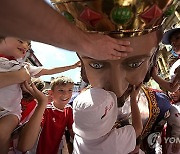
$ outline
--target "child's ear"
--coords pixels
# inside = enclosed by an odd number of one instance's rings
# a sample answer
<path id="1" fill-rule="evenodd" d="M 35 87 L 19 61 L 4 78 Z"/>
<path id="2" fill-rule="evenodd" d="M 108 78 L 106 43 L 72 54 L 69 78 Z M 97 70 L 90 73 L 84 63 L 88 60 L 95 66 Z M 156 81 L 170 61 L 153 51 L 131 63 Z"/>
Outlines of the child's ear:
<path id="1" fill-rule="evenodd" d="M 51 90 L 49 90 L 48 93 L 50 96 L 52 95 L 53 91 Z"/>

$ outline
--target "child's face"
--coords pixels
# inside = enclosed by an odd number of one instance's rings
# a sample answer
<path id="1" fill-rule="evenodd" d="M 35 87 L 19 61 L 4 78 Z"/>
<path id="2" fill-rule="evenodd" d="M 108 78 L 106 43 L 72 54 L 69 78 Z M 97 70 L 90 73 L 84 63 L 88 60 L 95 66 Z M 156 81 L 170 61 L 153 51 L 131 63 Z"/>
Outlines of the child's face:
<path id="1" fill-rule="evenodd" d="M 171 40 L 171 44 L 174 51 L 178 54 L 180 54 L 180 32 L 175 34 L 174 34 L 171 39 L 170 42 Z"/>
<path id="2" fill-rule="evenodd" d="M 1 41 L 0 46 L 0 50 L 3 50 L 3 54 L 5 51 L 7 57 L 8 56 L 13 56 L 15 59 L 22 58 L 25 56 L 26 52 L 29 48 L 29 46 L 28 42 L 18 38 L 12 37 L 6 37 L 5 39 Z"/>
<path id="3" fill-rule="evenodd" d="M 56 104 L 60 105 L 60 104 L 64 106 L 68 103 L 71 98 L 73 89 L 73 84 L 68 84 L 64 85 L 59 85 L 55 86 L 54 90 L 52 90 L 52 96 L 53 100 L 55 103 Z"/>
<path id="4" fill-rule="evenodd" d="M 180 87 L 177 91 L 170 93 L 170 96 L 172 100 L 176 103 L 180 102 Z"/>

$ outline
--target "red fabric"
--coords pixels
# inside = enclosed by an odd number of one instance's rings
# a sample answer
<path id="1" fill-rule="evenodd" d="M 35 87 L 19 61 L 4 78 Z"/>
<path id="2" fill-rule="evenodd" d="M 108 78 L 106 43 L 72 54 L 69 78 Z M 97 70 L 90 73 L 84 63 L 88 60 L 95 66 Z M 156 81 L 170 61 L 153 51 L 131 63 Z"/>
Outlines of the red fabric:
<path id="1" fill-rule="evenodd" d="M 16 59 L 12 56 L 6 56 L 2 54 L 0 54 L 0 57 L 3 57 L 8 59 L 9 60 L 14 60 Z"/>
<path id="2" fill-rule="evenodd" d="M 62 111 L 52 108 L 52 105 L 51 107 L 46 109 L 44 113 L 44 116 L 42 122 L 42 129 L 39 140 L 36 153 L 39 154 L 57 154 L 62 137 L 64 133 L 66 126 L 68 129 L 72 129 L 73 119 L 72 109 L 71 107 L 67 107 Z"/>
<path id="3" fill-rule="evenodd" d="M 23 98 L 21 101 L 22 111 L 21 116 L 22 114 L 21 121 L 22 121 L 28 116 L 35 107 L 37 103 L 36 102 L 35 100 L 29 101 L 25 101 Z"/>

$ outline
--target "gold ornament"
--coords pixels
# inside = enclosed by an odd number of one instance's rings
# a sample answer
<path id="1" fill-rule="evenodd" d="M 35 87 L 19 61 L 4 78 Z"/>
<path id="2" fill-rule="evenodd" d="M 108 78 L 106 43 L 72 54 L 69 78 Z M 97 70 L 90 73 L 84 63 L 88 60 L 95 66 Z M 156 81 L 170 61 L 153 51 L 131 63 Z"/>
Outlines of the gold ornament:
<path id="1" fill-rule="evenodd" d="M 55 7 L 60 13 L 65 11 L 72 15 L 75 21 L 76 26 L 85 31 L 101 33 L 111 35 L 115 37 L 130 37 L 137 36 L 149 33 L 155 30 L 161 26 L 167 17 L 167 11 L 173 4 L 173 0 L 50 0 Z"/>

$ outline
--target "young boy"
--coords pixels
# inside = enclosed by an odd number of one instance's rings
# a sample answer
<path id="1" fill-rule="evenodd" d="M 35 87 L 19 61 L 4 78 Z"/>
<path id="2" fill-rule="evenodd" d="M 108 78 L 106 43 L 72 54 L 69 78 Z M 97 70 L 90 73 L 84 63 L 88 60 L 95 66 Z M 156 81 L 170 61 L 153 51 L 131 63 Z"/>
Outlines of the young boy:
<path id="1" fill-rule="evenodd" d="M 70 78 L 62 76 L 63 77 L 59 77 L 52 80 L 50 85 L 51 87 L 51 95 L 54 101 L 47 105 L 43 117 L 41 124 L 41 132 L 39 138 L 36 154 L 57 154 L 60 143 L 66 127 L 67 127 L 72 137 L 74 136 L 72 129 L 73 117 L 72 112 L 72 108 L 71 106 L 67 104 L 71 98 L 73 89 L 74 83 Z M 24 151 L 30 150 L 33 146 L 37 140 L 38 134 L 37 132 L 34 132 L 33 125 L 29 125 L 29 126 L 26 131 L 23 135 L 24 138 L 21 139 L 22 142 L 19 145 L 19 150 Z M 38 126 L 38 123 L 34 124 Z M 40 131 L 40 127 L 38 131 L 39 133 Z"/>
<path id="2" fill-rule="evenodd" d="M 33 76 L 38 77 L 42 75 L 48 75 L 62 72 L 71 69 L 75 68 L 81 64 L 77 63 L 70 66 L 53 68 L 51 69 L 47 69 L 40 67 L 36 67 L 32 66 L 28 63 L 23 62 L 22 58 L 23 59 L 26 53 L 26 52 L 29 48 L 29 42 L 18 38 L 10 37 L 1 37 L 0 40 L 0 53 L 5 53 L 0 55 L 0 72 L 3 73 L 13 71 L 19 71 L 21 68 L 25 68 L 29 75 L 29 80 L 31 76 Z M 8 149 L 10 136 L 15 127 L 17 126 L 21 117 L 21 107 L 20 103 L 22 98 L 22 91 L 19 83 L 13 82 L 8 86 L 2 87 L 0 90 L 0 99 L 1 97 L 0 106 L 0 148 L 2 152 L 3 153 L 7 153 Z"/>
<path id="3" fill-rule="evenodd" d="M 74 100 L 73 105 L 73 115 L 74 117 L 73 130 L 75 134 L 74 139 L 74 149 L 73 154 L 111 154 L 109 153 L 116 154 L 126 154 L 134 150 L 136 145 L 136 138 L 141 134 L 142 128 L 142 124 L 140 114 L 136 100 L 137 90 L 134 89 L 131 95 L 132 122 L 132 126 L 128 125 L 117 129 L 117 128 L 113 127 L 116 121 L 117 117 L 117 100 L 116 95 L 112 92 L 106 91 L 102 89 L 96 88 L 91 88 L 82 93 Z"/>

